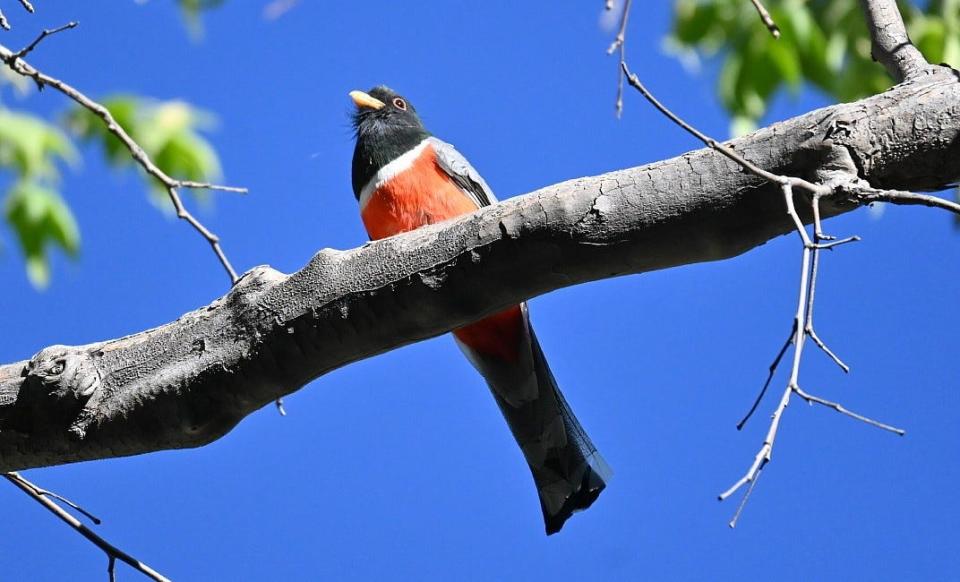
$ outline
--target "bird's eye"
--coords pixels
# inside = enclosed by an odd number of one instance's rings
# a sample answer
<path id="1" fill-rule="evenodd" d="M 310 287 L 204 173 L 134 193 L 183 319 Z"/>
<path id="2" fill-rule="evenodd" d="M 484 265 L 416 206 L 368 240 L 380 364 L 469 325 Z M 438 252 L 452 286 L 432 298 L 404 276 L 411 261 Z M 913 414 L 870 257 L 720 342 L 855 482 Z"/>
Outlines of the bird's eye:
<path id="1" fill-rule="evenodd" d="M 407 111 L 407 105 L 404 99 L 398 97 L 393 99 L 393 105 L 397 108 L 403 111 Z"/>

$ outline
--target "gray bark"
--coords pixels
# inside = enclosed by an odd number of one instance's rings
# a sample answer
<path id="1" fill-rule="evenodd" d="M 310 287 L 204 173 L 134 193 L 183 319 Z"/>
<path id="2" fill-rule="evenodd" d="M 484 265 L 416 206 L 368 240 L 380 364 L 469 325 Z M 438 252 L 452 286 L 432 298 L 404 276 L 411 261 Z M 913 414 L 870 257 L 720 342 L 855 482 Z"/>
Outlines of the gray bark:
<path id="1" fill-rule="evenodd" d="M 927 62 L 919 51 L 911 42 L 906 31 L 902 17 L 895 0 L 859 0 L 866 17 L 871 37 L 871 53 L 874 60 L 884 65 L 890 75 L 898 82 L 911 78 L 922 73 L 927 67 Z"/>
<path id="2" fill-rule="evenodd" d="M 463 218 L 346 251 L 324 249 L 299 271 L 288 276 L 264 266 L 252 270 L 225 296 L 168 324 L 126 337 L 78 347 L 51 346 L 27 361 L 0 366 L 0 472 L 167 449 L 200 446 L 222 436 L 248 414 L 337 367 L 444 332 L 521 300 L 577 283 L 735 256 L 791 230 L 779 191 L 712 150 L 699 150 L 665 161 L 554 185 L 482 210 Z M 849 172 L 879 188 L 938 189 L 960 178 L 960 83 L 949 68 L 929 68 L 909 82 L 863 101 L 826 108 L 774 125 L 728 144 L 762 168 L 815 181 L 825 172 Z M 823 203 L 828 216 L 855 209 L 856 205 L 834 196 Z"/>

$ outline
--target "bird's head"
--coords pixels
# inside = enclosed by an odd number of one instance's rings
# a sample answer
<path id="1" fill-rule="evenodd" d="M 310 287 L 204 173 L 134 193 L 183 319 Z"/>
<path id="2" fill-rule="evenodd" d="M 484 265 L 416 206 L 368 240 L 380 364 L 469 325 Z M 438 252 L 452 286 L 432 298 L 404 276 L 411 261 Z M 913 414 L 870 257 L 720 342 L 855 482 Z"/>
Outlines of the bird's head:
<path id="1" fill-rule="evenodd" d="M 366 92 L 356 90 L 348 93 L 356 108 L 352 115 L 352 121 L 356 136 L 356 145 L 353 159 L 352 178 L 354 193 L 359 196 L 360 188 L 381 168 L 404 153 L 415 147 L 430 135 L 424 126 L 412 104 L 405 98 L 386 86 L 380 85 Z"/>

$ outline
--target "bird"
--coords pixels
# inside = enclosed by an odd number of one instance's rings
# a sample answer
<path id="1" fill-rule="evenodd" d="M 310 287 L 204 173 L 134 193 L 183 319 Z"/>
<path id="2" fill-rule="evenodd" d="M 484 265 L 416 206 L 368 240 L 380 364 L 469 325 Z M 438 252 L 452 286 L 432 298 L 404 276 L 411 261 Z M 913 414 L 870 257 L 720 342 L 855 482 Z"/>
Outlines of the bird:
<path id="1" fill-rule="evenodd" d="M 532 327 L 526 302 L 500 311 L 451 332 L 458 346 L 486 381 L 530 469 L 538 493 L 547 535 L 557 533 L 573 513 L 588 508 L 604 489 L 613 472 L 589 438 L 560 391 Z M 371 240 L 377 240 L 473 212 L 497 201 L 484 179 L 453 146 L 433 136 L 425 127 L 412 103 L 383 84 L 366 92 L 357 90 L 348 93 L 355 107 L 351 117 L 356 139 L 352 162 L 352 187 L 359 206 L 362 221 Z"/>

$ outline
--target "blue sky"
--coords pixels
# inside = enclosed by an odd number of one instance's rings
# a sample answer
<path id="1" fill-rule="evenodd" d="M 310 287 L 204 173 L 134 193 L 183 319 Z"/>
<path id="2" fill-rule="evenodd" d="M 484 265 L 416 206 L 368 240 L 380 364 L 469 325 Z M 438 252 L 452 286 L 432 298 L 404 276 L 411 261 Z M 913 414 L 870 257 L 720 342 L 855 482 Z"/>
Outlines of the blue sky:
<path id="1" fill-rule="evenodd" d="M 532 318 L 561 387 L 616 475 L 592 509 L 573 518 L 559 535 L 546 538 L 529 473 L 487 389 L 447 336 L 338 369 L 288 398 L 285 419 L 267 406 L 211 446 L 26 472 L 35 482 L 76 499 L 105 520 L 100 533 L 176 580 L 508 580 L 947 579 L 960 570 L 956 536 L 960 474 L 956 361 L 959 233 L 947 215 L 925 208 L 887 208 L 879 215 L 863 210 L 828 222 L 828 231 L 864 238 L 825 257 L 817 307 L 818 332 L 854 369 L 848 377 L 811 349 L 800 378 L 806 389 L 907 429 L 902 439 L 821 409 L 795 404 L 788 409 L 773 457 L 736 531 L 726 527 L 737 500 L 718 503 L 715 496 L 743 474 L 760 445 L 775 401 L 770 397 L 743 433 L 733 427 L 750 403 L 791 323 L 799 264 L 797 238 L 784 236 L 738 258 L 574 287 L 531 300 Z M 386 82 L 409 97 L 435 134 L 457 145 L 503 198 L 559 181 L 659 160 L 700 146 L 630 93 L 622 121 L 614 118 L 615 62 L 604 53 L 613 33 L 599 26 L 602 2 L 301 3 L 277 21 L 262 18 L 262 2 L 232 1 L 207 16 L 205 40 L 192 43 L 170 1 L 146 2 L 39 3 L 32 18 L 6 9 L 15 28 L 1 42 L 17 48 L 40 30 L 76 18 L 82 26 L 46 42 L 30 61 L 97 97 L 119 91 L 186 100 L 215 113 L 220 125 L 208 136 L 220 152 L 228 183 L 250 187 L 249 196 L 224 194 L 199 215 L 217 233 L 238 270 L 265 263 L 289 273 L 323 247 L 351 248 L 365 240 L 348 179 L 352 148 L 347 91 Z M 78 344 L 124 335 L 169 321 L 224 294 L 227 281 L 206 245 L 190 229 L 161 215 L 149 204 L 136 174 L 111 172 L 91 149 L 62 185 L 82 228 L 83 254 L 77 262 L 56 258 L 52 286 L 41 294 L 30 288 L 9 234 L 3 232 L 0 359 L 23 360 L 50 343 Z M 10 486 L 0 488 L 3 516 L 0 578 L 34 580 L 101 579 L 104 556 Z M 632 66 L 664 101 L 710 134 L 724 137 L 728 121 L 717 101 L 710 66 L 693 75 L 660 50 L 670 19 L 668 2 L 656 2 L 634 15 L 627 45 Z M 786 118 L 826 103 L 815 94 L 779 98 L 769 120 Z M 47 90 L 17 105 L 39 113 L 58 113 L 68 104 Z M 138 579 L 121 565 L 121 580 Z"/>

